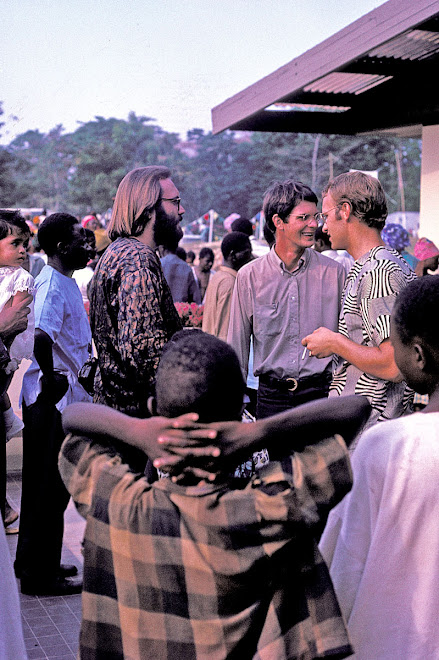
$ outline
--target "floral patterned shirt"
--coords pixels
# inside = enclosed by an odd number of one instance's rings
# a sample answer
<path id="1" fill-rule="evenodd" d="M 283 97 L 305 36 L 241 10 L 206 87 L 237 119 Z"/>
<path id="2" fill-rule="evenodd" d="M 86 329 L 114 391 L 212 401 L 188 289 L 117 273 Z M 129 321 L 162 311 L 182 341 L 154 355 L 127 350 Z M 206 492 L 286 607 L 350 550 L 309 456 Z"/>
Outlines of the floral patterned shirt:
<path id="1" fill-rule="evenodd" d="M 159 259 L 153 250 L 134 238 L 117 238 L 107 249 L 97 265 L 90 287 L 90 321 L 99 363 L 95 381 L 95 402 L 105 404 L 136 417 L 148 417 L 147 400 L 153 392 L 155 374 L 164 345 L 182 325 L 174 306 L 170 290 L 163 274 Z"/>

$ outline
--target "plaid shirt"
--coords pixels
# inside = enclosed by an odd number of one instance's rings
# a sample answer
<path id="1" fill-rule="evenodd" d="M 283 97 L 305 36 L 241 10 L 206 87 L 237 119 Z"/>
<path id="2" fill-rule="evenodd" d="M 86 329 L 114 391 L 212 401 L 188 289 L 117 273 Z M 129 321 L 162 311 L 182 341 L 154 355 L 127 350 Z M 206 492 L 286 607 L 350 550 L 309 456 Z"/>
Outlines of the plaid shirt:
<path id="1" fill-rule="evenodd" d="M 99 361 L 99 366 L 95 381 L 95 403 L 102 403 L 137 417 L 148 417 L 147 400 L 153 392 L 155 374 L 164 345 L 182 325 L 172 300 L 172 296 L 161 267 L 159 258 L 152 249 L 133 238 L 117 238 L 107 249 L 99 261 L 90 285 L 90 323 Z"/>
<path id="2" fill-rule="evenodd" d="M 60 454 L 60 471 L 81 515 L 87 519 L 84 552 L 83 614 L 80 641 L 81 659 L 221 660 L 237 658 L 267 660 L 343 658 L 353 653 L 328 573 L 315 542 L 329 511 L 351 487 L 351 474 L 347 450 L 340 437 L 331 438 L 279 462 L 266 464 L 250 481 L 234 480 L 225 485 L 180 486 L 165 478 L 150 484 L 140 471 L 133 470 L 114 449 L 81 437 L 67 436 Z"/>

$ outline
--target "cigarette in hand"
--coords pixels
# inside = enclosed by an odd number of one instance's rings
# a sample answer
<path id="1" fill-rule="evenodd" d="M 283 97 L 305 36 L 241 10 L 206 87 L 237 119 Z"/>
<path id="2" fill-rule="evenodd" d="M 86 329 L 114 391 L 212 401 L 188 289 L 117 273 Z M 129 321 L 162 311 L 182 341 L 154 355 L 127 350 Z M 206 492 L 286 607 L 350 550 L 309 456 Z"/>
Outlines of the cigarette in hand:
<path id="1" fill-rule="evenodd" d="M 305 345 L 305 347 L 302 354 L 302 360 L 304 359 L 306 355 L 307 348 Z"/>

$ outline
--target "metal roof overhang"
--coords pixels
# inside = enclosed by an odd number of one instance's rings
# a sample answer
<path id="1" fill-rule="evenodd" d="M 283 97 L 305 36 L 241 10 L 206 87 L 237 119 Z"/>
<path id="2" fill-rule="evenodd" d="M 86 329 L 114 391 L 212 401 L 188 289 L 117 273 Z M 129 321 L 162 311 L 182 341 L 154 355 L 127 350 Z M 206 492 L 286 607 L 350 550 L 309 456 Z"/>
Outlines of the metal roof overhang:
<path id="1" fill-rule="evenodd" d="M 212 111 L 213 132 L 218 133 L 226 129 L 253 131 L 297 132 L 334 134 L 387 133 L 420 138 L 422 126 L 439 124 L 439 0 L 389 0 L 320 44 L 216 107 Z"/>

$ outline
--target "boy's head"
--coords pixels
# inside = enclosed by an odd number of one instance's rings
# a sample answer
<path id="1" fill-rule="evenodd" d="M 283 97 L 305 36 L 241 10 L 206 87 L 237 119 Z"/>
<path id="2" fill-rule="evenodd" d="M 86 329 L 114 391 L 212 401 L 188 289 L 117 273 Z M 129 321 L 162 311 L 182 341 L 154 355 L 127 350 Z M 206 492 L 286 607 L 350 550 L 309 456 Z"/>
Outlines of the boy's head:
<path id="1" fill-rule="evenodd" d="M 229 345 L 215 337 L 199 330 L 194 329 L 177 332 L 166 346 L 163 352 L 156 375 L 156 413 L 168 417 L 175 417 L 188 412 L 199 413 L 200 421 L 205 423 L 240 419 L 243 405 L 243 398 L 245 387 L 239 362 L 235 352 Z"/>
<path id="2" fill-rule="evenodd" d="M 208 247 L 203 247 L 199 253 L 199 264 L 200 270 L 205 271 L 205 272 L 210 271 L 213 265 L 214 261 L 214 254 L 212 249 Z"/>
<path id="3" fill-rule="evenodd" d="M 398 295 L 392 314 L 391 323 L 391 340 L 394 350 L 396 363 L 407 383 L 420 394 L 431 393 L 437 388 L 439 381 L 439 334 L 437 330 L 437 318 L 435 312 L 439 307 L 439 277 L 433 275 L 422 277 L 409 283 Z"/>
<path id="4" fill-rule="evenodd" d="M 235 270 L 237 271 L 252 259 L 252 248 L 248 235 L 239 231 L 232 231 L 224 236 L 221 245 L 221 250 L 225 263 Z"/>
<path id="5" fill-rule="evenodd" d="M 38 240 L 41 247 L 49 258 L 58 256 L 66 267 L 73 270 L 84 268 L 87 264 L 91 255 L 91 249 L 87 239 L 86 231 L 74 216 L 66 213 L 55 213 L 48 216 L 38 230 Z"/>
<path id="6" fill-rule="evenodd" d="M 1 240 L 12 234 L 17 235 L 22 235 L 25 237 L 30 238 L 31 232 L 29 227 L 25 220 L 21 215 L 19 211 L 0 209 L 0 240 Z"/>

